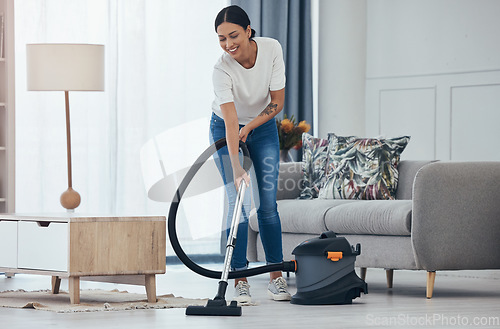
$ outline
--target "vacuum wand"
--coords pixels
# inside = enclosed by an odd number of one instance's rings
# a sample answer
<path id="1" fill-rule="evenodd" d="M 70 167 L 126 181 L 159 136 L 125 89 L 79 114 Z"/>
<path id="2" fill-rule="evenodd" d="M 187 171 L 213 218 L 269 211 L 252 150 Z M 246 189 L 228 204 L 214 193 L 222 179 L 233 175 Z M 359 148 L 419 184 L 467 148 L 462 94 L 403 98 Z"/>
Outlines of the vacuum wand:
<path id="1" fill-rule="evenodd" d="M 206 307 L 194 306 L 189 306 L 186 310 L 186 315 L 203 315 L 242 316 L 241 306 L 238 306 L 236 301 L 231 301 L 230 305 L 227 305 L 225 298 L 225 294 L 227 289 L 232 257 L 236 242 L 239 224 L 241 216 L 244 196 L 246 189 L 246 184 L 244 180 L 242 180 L 239 187 L 232 219 L 225 255 L 224 266 L 219 284 L 217 293 L 213 300 L 208 300 Z"/>
<path id="2" fill-rule="evenodd" d="M 227 282 L 228 280 L 230 270 L 230 266 L 233 253 L 236 243 L 237 235 L 242 209 L 244 196 L 246 189 L 246 184 L 244 180 L 242 180 L 239 187 L 237 196 L 235 204 L 235 208 L 232 219 L 231 224 L 228 240 L 226 247 L 226 251 L 224 268 L 222 273 L 221 280 Z"/>

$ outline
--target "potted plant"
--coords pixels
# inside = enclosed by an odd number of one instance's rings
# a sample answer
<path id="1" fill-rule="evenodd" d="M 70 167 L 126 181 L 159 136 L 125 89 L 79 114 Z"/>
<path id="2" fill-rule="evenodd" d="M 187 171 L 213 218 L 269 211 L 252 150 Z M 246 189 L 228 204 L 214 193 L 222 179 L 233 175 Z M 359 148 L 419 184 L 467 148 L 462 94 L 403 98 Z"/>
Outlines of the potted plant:
<path id="1" fill-rule="evenodd" d="M 280 161 L 285 162 L 293 161 L 292 160 L 289 152 L 291 148 L 300 149 L 302 145 L 302 134 L 310 130 L 310 125 L 305 121 L 301 121 L 297 124 L 293 115 L 288 119 L 285 113 L 283 120 L 277 118 L 276 121 L 278 131 L 280 146 Z"/>

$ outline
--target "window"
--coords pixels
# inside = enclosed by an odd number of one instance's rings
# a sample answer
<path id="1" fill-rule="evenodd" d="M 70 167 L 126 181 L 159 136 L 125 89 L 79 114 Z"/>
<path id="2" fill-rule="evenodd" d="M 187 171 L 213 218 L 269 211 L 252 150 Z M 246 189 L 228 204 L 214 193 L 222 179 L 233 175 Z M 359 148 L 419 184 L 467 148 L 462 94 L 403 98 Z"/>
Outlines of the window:
<path id="1" fill-rule="evenodd" d="M 67 188 L 64 92 L 28 92 L 26 86 L 26 43 L 92 43 L 105 45 L 106 59 L 106 81 L 105 92 L 70 92 L 73 186 L 83 197 L 77 212 L 96 213 L 168 214 L 168 203 L 160 203 L 148 199 L 143 178 L 140 157 L 141 150 L 148 141 L 175 127 L 210 116 L 213 91 L 211 79 L 213 66 L 221 51 L 213 25 L 217 12 L 228 4 L 228 0 L 192 0 L 188 1 L 166 0 L 129 1 L 109 0 L 68 1 L 52 0 L 39 1 L 15 0 L 16 88 L 16 212 L 63 212 L 58 196 Z M 208 145 L 208 124 L 205 131 L 195 131 L 195 139 Z M 182 143 L 186 139 L 179 135 L 172 143 Z M 177 155 L 171 154 L 167 161 L 174 161 Z"/>

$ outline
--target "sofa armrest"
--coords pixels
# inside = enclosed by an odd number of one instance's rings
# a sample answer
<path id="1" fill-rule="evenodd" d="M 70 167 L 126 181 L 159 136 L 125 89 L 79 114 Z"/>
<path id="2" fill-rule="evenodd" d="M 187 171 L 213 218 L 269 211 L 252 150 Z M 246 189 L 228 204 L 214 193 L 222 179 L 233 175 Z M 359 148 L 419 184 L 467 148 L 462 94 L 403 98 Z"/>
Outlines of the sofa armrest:
<path id="1" fill-rule="evenodd" d="M 285 163 L 280 163 L 278 183 L 277 200 L 288 199 L 294 199 L 300 196 L 300 194 L 302 187 L 303 181 L 302 166 L 302 162 L 289 162 Z"/>
<path id="2" fill-rule="evenodd" d="M 436 162 L 427 165 L 420 169 L 415 178 L 413 190 L 412 239 L 417 266 L 428 271 L 443 270 L 474 269 L 500 269 L 500 246 L 497 241 L 500 234 L 500 162 Z"/>

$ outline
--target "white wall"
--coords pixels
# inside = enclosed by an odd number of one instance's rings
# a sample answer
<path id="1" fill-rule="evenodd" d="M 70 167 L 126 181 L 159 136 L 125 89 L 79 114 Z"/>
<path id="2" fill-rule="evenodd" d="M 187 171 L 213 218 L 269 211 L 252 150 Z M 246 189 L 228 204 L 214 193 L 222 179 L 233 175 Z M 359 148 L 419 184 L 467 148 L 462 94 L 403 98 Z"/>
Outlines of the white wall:
<path id="1" fill-rule="evenodd" d="M 410 135 L 412 140 L 403 154 L 403 159 L 478 160 L 500 160 L 500 152 L 493 151 L 495 141 L 500 140 L 500 130 L 497 123 L 500 119 L 500 28 L 500 0 L 318 0 L 319 4 L 318 41 L 318 137 L 325 137 L 329 131 L 347 135 L 382 136 Z"/>
<path id="2" fill-rule="evenodd" d="M 495 144 L 500 138 L 498 123 L 500 119 L 500 39 L 498 35 L 500 28 L 500 0 L 409 0 L 405 1 L 387 0 L 369 0 L 367 4 L 366 135 L 392 135 L 408 134 L 413 137 L 403 155 L 403 159 L 482 160 L 500 160 L 500 153 L 495 150 Z"/>
<path id="3" fill-rule="evenodd" d="M 319 51 L 318 58 L 318 137 L 326 137 L 329 132 L 334 132 L 338 134 L 361 135 L 365 133 L 364 125 L 365 117 L 365 74 L 366 52 L 366 0 L 319 0 L 318 42 Z"/>

